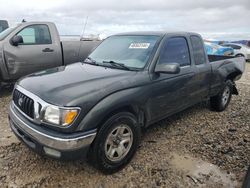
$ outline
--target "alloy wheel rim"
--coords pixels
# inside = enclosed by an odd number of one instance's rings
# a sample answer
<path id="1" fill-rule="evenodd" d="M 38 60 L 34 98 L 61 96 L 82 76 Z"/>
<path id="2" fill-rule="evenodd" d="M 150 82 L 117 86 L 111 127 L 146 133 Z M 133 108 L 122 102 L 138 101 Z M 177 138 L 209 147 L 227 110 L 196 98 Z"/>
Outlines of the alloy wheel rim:
<path id="1" fill-rule="evenodd" d="M 227 85 L 223 92 L 222 97 L 222 104 L 225 106 L 227 103 L 229 99 L 230 95 L 230 89 Z"/>
<path id="2" fill-rule="evenodd" d="M 124 124 L 121 124 L 113 129 L 107 137 L 106 141 L 105 142 L 105 154 L 108 159 L 114 162 L 120 161 L 121 160 L 127 155 L 131 148 L 133 141 L 133 133 L 131 129 L 128 125 Z"/>

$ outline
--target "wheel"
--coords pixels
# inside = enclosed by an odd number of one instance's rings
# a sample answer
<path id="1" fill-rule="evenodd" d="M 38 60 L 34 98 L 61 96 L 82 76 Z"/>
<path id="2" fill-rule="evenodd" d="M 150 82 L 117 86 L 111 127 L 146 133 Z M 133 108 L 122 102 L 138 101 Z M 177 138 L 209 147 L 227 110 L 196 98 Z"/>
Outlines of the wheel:
<path id="1" fill-rule="evenodd" d="M 233 82 L 231 80 L 227 80 L 229 81 L 226 81 L 225 85 L 222 90 L 219 94 L 215 96 L 210 98 L 210 100 L 211 108 L 216 111 L 220 112 L 225 110 L 230 102 L 232 94 Z"/>
<path id="2" fill-rule="evenodd" d="M 116 172 L 124 167 L 131 160 L 137 149 L 140 141 L 141 132 L 141 128 L 137 122 L 137 118 L 133 114 L 126 112 L 121 112 L 114 115 L 108 119 L 100 129 L 94 142 L 90 150 L 89 159 L 95 167 L 99 169 L 103 172 L 109 174 Z"/>

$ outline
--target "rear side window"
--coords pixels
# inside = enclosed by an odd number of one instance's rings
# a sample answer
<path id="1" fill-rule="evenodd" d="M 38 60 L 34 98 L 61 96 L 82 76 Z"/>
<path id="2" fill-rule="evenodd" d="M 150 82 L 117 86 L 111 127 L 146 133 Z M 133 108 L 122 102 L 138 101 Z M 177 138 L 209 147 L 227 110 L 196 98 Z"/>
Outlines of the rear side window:
<path id="1" fill-rule="evenodd" d="M 196 65 L 204 64 L 206 61 L 206 55 L 205 55 L 203 42 L 200 37 L 196 36 L 190 36 L 193 49 L 194 59 Z"/>
<path id="2" fill-rule="evenodd" d="M 176 37 L 168 39 L 164 45 L 160 55 L 159 62 L 159 64 L 170 63 L 179 63 L 181 67 L 182 66 L 185 66 L 190 65 L 190 58 L 188 45 L 186 39 L 182 37 Z"/>
<path id="3" fill-rule="evenodd" d="M 52 43 L 51 38 L 51 37 L 48 26 L 46 25 L 33 25 L 29 26 L 20 31 L 17 35 L 18 35 L 22 36 L 23 40 L 23 44 L 50 44 Z"/>

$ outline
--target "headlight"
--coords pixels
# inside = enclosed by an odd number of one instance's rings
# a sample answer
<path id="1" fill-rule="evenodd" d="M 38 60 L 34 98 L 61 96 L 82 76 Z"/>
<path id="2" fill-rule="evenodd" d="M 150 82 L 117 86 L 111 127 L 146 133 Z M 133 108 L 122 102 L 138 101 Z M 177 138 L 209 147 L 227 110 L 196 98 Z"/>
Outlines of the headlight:
<path id="1" fill-rule="evenodd" d="M 69 125 L 73 123 L 73 122 L 76 118 L 79 113 L 80 110 L 79 109 L 71 108 L 73 109 L 68 108 L 66 109 L 54 106 L 50 106 L 46 107 L 43 118 L 43 121 L 52 124 L 57 125 L 64 126 L 64 127 Z"/>

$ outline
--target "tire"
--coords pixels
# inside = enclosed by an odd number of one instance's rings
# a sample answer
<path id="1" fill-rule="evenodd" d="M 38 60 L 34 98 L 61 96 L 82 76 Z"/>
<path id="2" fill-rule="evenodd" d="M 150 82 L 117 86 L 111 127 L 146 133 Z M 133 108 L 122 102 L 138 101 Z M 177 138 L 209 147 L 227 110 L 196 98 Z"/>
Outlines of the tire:
<path id="1" fill-rule="evenodd" d="M 210 103 L 212 110 L 214 110 L 220 112 L 225 110 L 229 104 L 232 96 L 233 84 L 234 83 L 230 80 L 229 80 L 227 81 L 226 81 L 224 86 L 222 90 L 219 94 L 215 96 L 210 98 Z"/>
<path id="2" fill-rule="evenodd" d="M 134 155 L 139 145 L 141 134 L 141 128 L 137 122 L 137 118 L 132 114 L 127 112 L 120 112 L 110 117 L 102 126 L 98 132 L 95 140 L 90 149 L 89 154 L 89 161 L 97 168 L 106 174 L 110 174 L 121 170 L 124 166 L 128 164 Z"/>

